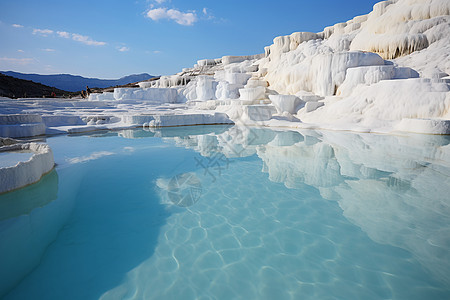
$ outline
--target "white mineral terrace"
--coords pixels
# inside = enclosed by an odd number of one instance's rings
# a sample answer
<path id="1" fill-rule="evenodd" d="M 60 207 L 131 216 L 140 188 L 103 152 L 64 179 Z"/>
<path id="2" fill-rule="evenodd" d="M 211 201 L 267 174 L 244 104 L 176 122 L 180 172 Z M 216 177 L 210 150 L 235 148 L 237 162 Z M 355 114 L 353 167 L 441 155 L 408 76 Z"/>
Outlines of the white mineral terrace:
<path id="1" fill-rule="evenodd" d="M 434 134 L 450 134 L 450 2 L 446 0 L 399 0 L 378 2 L 368 15 L 358 16 L 349 21 L 331 26 L 318 33 L 296 32 L 288 36 L 275 37 L 272 45 L 265 48 L 264 54 L 244 56 L 225 56 L 221 58 L 199 60 L 193 68 L 184 68 L 180 73 L 170 76 L 163 76 L 159 80 L 139 83 L 140 88 L 116 88 L 113 93 L 91 94 L 89 100 L 35 99 L 0 99 L 0 114 L 34 115 L 32 116 L 0 116 L 0 137 L 19 137 L 68 132 L 72 133 L 103 129 L 113 129 L 140 126 L 158 127 L 207 124 L 242 123 L 250 125 L 277 126 L 299 128 L 319 128 L 368 132 L 394 133 L 400 131 Z"/>
<path id="2" fill-rule="evenodd" d="M 33 183 L 39 181 L 42 176 L 53 169 L 54 165 L 53 153 L 49 146 L 45 144 L 31 143 L 14 143 L 14 144 L 2 146 L 0 148 L 0 193 L 10 191 Z"/>

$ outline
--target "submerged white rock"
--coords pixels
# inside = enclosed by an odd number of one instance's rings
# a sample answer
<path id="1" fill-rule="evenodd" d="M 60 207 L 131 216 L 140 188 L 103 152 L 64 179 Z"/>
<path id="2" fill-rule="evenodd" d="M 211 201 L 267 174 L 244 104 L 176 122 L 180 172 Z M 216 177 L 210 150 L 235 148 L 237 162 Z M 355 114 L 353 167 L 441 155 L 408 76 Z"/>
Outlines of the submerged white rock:
<path id="1" fill-rule="evenodd" d="M 450 191 L 450 149 L 448 138 L 441 136 L 409 134 L 405 136 L 399 135 L 369 134 L 365 133 L 351 134 L 344 132 L 305 130 L 289 131 L 277 131 L 259 127 L 234 126 L 222 133 L 199 136 L 190 135 L 187 139 L 173 138 L 178 146 L 189 148 L 208 158 L 219 153 L 227 157 L 243 157 L 255 155 L 262 161 L 262 170 L 271 181 L 283 184 L 290 189 L 309 190 L 304 186 L 310 186 L 318 190 L 323 198 L 336 203 L 336 208 L 341 210 L 344 217 L 357 226 L 371 239 L 379 244 L 392 246 L 405 250 L 422 264 L 431 277 L 446 284 L 450 283 L 450 274 L 446 271 L 450 268 L 449 238 L 450 198 L 446 196 Z M 163 188 L 168 185 L 159 183 L 158 187 Z"/>

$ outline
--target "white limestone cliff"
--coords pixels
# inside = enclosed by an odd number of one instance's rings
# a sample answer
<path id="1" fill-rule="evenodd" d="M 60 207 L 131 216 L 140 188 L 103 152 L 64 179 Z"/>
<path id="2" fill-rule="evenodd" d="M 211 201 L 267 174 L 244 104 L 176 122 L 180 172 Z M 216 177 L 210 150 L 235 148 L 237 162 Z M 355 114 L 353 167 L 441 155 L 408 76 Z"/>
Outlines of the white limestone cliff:
<path id="1" fill-rule="evenodd" d="M 157 124 L 187 125 L 183 121 L 189 119 L 188 124 L 223 123 L 223 116 L 214 113 L 225 113 L 232 121 L 249 125 L 279 126 L 298 128 L 321 128 L 370 132 L 394 133 L 398 131 L 409 131 L 432 134 L 449 134 L 450 88 L 450 2 L 446 0 L 389 0 L 375 4 L 372 12 L 325 28 L 321 33 L 295 32 L 290 35 L 275 37 L 272 45 L 265 47 L 264 54 L 244 56 L 224 56 L 220 58 L 199 60 L 192 68 L 184 68 L 181 72 L 155 80 L 139 83 L 140 88 L 115 89 L 114 93 L 92 94 L 88 101 L 82 100 L 62 101 L 51 99 L 22 99 L 19 107 L 16 101 L 4 100 L 0 101 L 0 110 L 8 114 L 35 114 L 42 116 L 42 120 L 11 123 L 0 122 L 0 136 L 26 136 L 62 132 L 81 132 L 100 129 L 113 129 L 154 124 L 155 116 L 163 115 L 165 119 L 172 118 L 171 122 L 161 122 Z M 191 117 L 169 117 L 187 114 Z M 214 121 L 210 116 L 218 116 Z"/>
<path id="2" fill-rule="evenodd" d="M 13 152 L 29 152 L 33 154 L 27 161 L 20 161 L 13 165 L 0 168 L 0 193 L 7 192 L 33 183 L 39 181 L 42 176 L 52 170 L 54 166 L 54 162 L 52 150 L 47 144 L 29 143 L 14 143 L 14 144 L 2 146 L 0 148 L 0 154 L 7 154 Z"/>

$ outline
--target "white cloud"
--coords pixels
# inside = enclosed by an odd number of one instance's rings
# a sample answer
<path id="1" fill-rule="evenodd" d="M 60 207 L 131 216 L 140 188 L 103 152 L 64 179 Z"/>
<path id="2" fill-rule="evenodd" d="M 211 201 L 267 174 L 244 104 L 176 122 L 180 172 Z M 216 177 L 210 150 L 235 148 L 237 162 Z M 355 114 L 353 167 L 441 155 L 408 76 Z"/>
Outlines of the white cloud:
<path id="1" fill-rule="evenodd" d="M 188 13 L 184 13 L 174 9 L 171 9 L 167 11 L 169 18 L 175 20 L 176 23 L 187 26 L 192 25 L 197 21 L 197 17 L 194 13 L 190 12 Z"/>
<path id="2" fill-rule="evenodd" d="M 74 33 L 73 35 L 72 33 L 72 40 L 80 42 L 87 45 L 100 46 L 106 45 L 106 42 L 102 42 L 93 40 L 89 37 Z"/>
<path id="3" fill-rule="evenodd" d="M 189 12 L 185 13 L 175 9 L 159 8 L 154 8 L 156 9 L 152 9 L 147 12 L 147 17 L 153 20 L 153 21 L 157 21 L 161 19 L 166 19 L 173 20 L 177 23 L 181 25 L 188 26 L 192 25 L 198 20 L 196 15 L 195 12 Z"/>
<path id="4" fill-rule="evenodd" d="M 155 50 L 149 51 L 151 50 L 146 50 L 145 53 L 148 54 L 159 54 L 163 52 L 159 50 Z"/>
<path id="5" fill-rule="evenodd" d="M 13 27 L 18 28 L 22 28 L 25 26 L 18 24 L 12 24 Z"/>
<path id="6" fill-rule="evenodd" d="M 45 65 L 44 68 L 46 72 L 54 72 L 57 70 L 51 65 Z"/>
<path id="7" fill-rule="evenodd" d="M 130 48 L 125 46 L 121 47 L 117 47 L 117 50 L 121 52 L 126 52 L 130 50 Z"/>
<path id="8" fill-rule="evenodd" d="M 86 36 L 74 33 L 71 33 L 63 31 L 57 31 L 58 36 L 62 38 L 73 39 L 71 40 L 77 41 L 83 43 L 87 45 L 97 46 L 101 46 L 106 45 L 106 42 L 96 41 L 91 38 L 88 36 Z"/>
<path id="9" fill-rule="evenodd" d="M 62 31 L 56 31 L 57 36 L 63 38 L 71 39 L 75 41 L 80 42 L 87 45 L 96 46 L 101 46 L 106 45 L 106 42 L 98 41 L 96 41 L 89 37 L 84 35 Z M 33 29 L 33 34 L 38 35 L 36 34 L 46 37 L 55 33 L 55 31 L 48 29 Z"/>
<path id="10" fill-rule="evenodd" d="M 158 2 L 156 3 L 161 4 L 167 0 L 155 0 L 155 2 Z"/>
<path id="11" fill-rule="evenodd" d="M 71 34 L 67 32 L 63 31 L 57 31 L 58 36 L 64 38 L 70 38 Z"/>
<path id="12" fill-rule="evenodd" d="M 165 8 L 155 8 L 157 9 L 152 9 L 147 12 L 147 17 L 148 17 L 153 20 L 156 21 L 160 19 L 167 18 L 167 9 Z"/>
<path id="13" fill-rule="evenodd" d="M 0 62 L 3 62 L 8 63 L 14 65 L 26 65 L 31 63 L 35 60 L 32 58 L 19 58 L 21 59 L 16 58 L 0 57 Z"/>
<path id="14" fill-rule="evenodd" d="M 33 34 L 38 35 L 36 34 L 46 37 L 49 35 L 51 35 L 55 32 L 53 30 L 47 29 L 33 29 Z"/>
<path id="15" fill-rule="evenodd" d="M 95 152 L 88 156 L 74 157 L 76 158 L 67 159 L 68 162 L 72 164 L 87 162 L 88 161 L 97 159 L 106 156 L 113 155 L 116 153 L 105 151 L 101 151 L 99 152 Z"/>
<path id="16" fill-rule="evenodd" d="M 18 49 L 17 52 L 24 53 L 25 51 L 21 49 Z"/>
<path id="17" fill-rule="evenodd" d="M 55 52 L 55 49 L 47 48 L 43 49 L 42 50 L 42 51 L 49 52 Z"/>
<path id="18" fill-rule="evenodd" d="M 211 20 L 215 19 L 215 16 L 211 14 L 209 9 L 205 7 L 204 7 L 202 11 L 204 16 L 205 16 L 207 20 Z"/>

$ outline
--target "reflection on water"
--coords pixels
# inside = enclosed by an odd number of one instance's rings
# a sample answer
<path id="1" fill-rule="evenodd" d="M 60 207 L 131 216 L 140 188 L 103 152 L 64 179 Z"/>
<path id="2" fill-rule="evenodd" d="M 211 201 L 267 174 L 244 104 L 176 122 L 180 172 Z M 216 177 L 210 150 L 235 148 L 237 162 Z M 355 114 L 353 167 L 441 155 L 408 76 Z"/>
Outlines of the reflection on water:
<path id="1" fill-rule="evenodd" d="M 291 131 L 231 126 L 200 126 L 150 130 L 127 130 L 48 139 L 59 165 L 60 187 L 56 201 L 35 200 L 36 204 L 0 206 L 9 212 L 0 211 L 0 234 L 13 241 L 16 235 L 7 232 L 9 226 L 40 211 L 48 211 L 50 221 L 57 216 L 51 204 L 58 203 L 74 173 L 84 172 L 84 177 L 77 190 L 75 204 L 65 221 L 54 222 L 52 230 L 56 232 L 65 225 L 45 254 L 37 253 L 33 259 L 41 259 L 39 266 L 8 294 L 6 299 L 99 299 L 300 299 L 338 298 L 343 299 L 448 299 L 450 295 L 450 143 L 450 137 L 421 135 L 397 136 L 307 130 Z M 77 157 L 95 157 L 77 164 L 69 164 Z M 26 250 L 15 259 L 33 255 Z M 107 156 L 91 155 L 105 152 L 115 154 Z M 85 150 L 79 151 L 80 145 L 87 145 Z"/>
<path id="2" fill-rule="evenodd" d="M 446 136 L 419 135 L 399 136 L 348 133 L 327 131 L 276 131 L 258 128 L 234 127 L 223 133 L 203 136 L 179 137 L 174 138 L 176 145 L 192 149 L 207 157 L 218 151 L 229 157 L 257 155 L 263 162 L 262 171 L 266 173 L 271 181 L 282 183 L 289 189 L 304 189 L 305 185 L 316 188 L 324 199 L 337 201 L 344 215 L 349 221 L 358 226 L 375 242 L 399 247 L 408 251 L 431 273 L 434 278 L 450 286 L 450 204 L 450 138 Z"/>
<path id="3" fill-rule="evenodd" d="M 166 137 L 175 137 L 182 138 L 192 136 L 199 136 L 203 135 L 212 134 L 216 135 L 227 131 L 230 126 L 225 125 L 223 126 L 190 126 L 174 127 L 152 128 L 148 128 L 141 130 L 133 129 L 118 131 L 117 135 L 121 137 L 134 139 L 135 138 L 142 138 L 157 137 L 161 138 Z M 110 132 L 108 133 L 104 133 L 103 136 L 106 135 L 116 134 Z"/>
<path id="4" fill-rule="evenodd" d="M 0 221 L 24 215 L 28 215 L 33 209 L 47 205 L 50 201 L 56 200 L 58 191 L 58 173 L 53 169 L 50 173 L 42 177 L 42 179 L 35 184 L 30 185 L 24 188 L 2 195 L 0 203 Z"/>
<path id="5" fill-rule="evenodd" d="M 15 285 L 29 272 L 38 265 L 41 257 L 48 246 L 56 237 L 58 231 L 63 224 L 64 218 L 64 204 L 60 201 L 56 201 L 58 190 L 58 173 L 54 170 L 42 178 L 39 182 L 18 190 L 1 195 L 0 202 L 0 296 L 4 294 Z"/>
<path id="6" fill-rule="evenodd" d="M 183 151 L 177 148 L 159 147 L 166 144 L 159 140 L 126 140 L 117 137 L 117 133 L 101 134 L 74 137 L 60 136 L 49 138 L 47 142 L 53 149 L 59 180 L 58 198 L 38 209 L 33 209 L 29 215 L 10 218 L 0 240 L 14 261 L 0 268 L 2 282 L 17 265 L 18 261 L 32 257 L 35 261 L 34 268 L 21 273 L 20 283 L 10 290 L 6 289 L 0 297 L 6 293 L 5 299 L 97 299 L 106 291 L 119 284 L 126 273 L 153 253 L 155 241 L 159 233 L 160 224 L 164 223 L 167 213 L 156 200 L 152 186 L 152 173 L 157 169 L 159 175 L 164 173 L 163 166 L 174 169 L 176 160 L 170 161 L 160 156 L 161 152 L 183 159 L 183 155 L 175 155 Z M 46 215 L 46 221 L 53 234 L 51 239 L 47 239 L 35 222 L 36 212 Z M 21 228 L 26 227 L 30 235 L 23 236 L 9 229 L 9 223 L 14 224 L 20 222 L 24 218 Z M 24 250 L 20 253 L 14 251 L 14 241 L 25 244 Z M 34 240 L 42 244 L 42 251 L 33 245 L 28 245 L 28 240 Z M 48 187 L 43 193 L 56 194 Z M 111 153 L 105 156 L 98 153 Z"/>
<path id="7" fill-rule="evenodd" d="M 363 134 L 359 135 L 333 132 L 323 132 L 319 138 L 322 142 L 311 145 L 302 142 L 288 147 L 274 147 L 269 144 L 258 148 L 258 156 L 262 159 L 271 180 L 284 183 L 288 188 L 295 188 L 297 183 L 304 183 L 318 188 L 323 198 L 337 201 L 347 219 L 362 229 L 373 240 L 378 243 L 392 245 L 409 251 L 438 279 L 450 285 L 450 197 L 450 149 L 448 137 L 436 136 L 419 136 L 403 137 Z"/>

